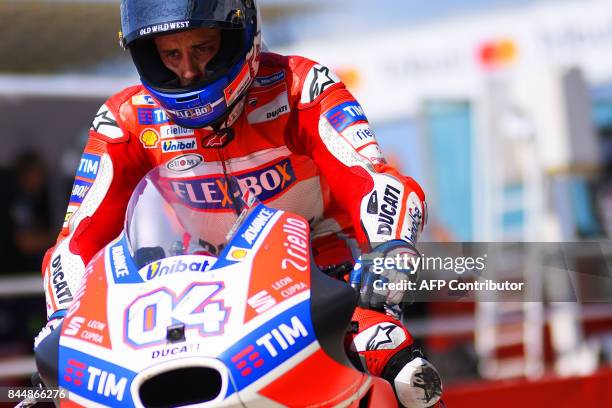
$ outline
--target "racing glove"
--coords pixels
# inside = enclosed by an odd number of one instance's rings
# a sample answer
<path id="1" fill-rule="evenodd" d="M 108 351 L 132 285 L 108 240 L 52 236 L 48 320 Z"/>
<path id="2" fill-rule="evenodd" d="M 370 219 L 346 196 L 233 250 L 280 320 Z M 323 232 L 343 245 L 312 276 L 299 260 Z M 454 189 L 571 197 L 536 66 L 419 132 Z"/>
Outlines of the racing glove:
<path id="1" fill-rule="evenodd" d="M 350 285 L 359 290 L 359 303 L 361 307 L 377 310 L 384 310 L 386 314 L 399 319 L 402 301 L 411 303 L 414 299 L 413 292 L 409 288 L 409 282 L 416 282 L 417 277 L 414 259 L 421 257 L 416 248 L 408 242 L 401 240 L 392 240 L 375 247 L 372 252 L 363 255 L 358 259 L 350 276 Z"/>
<path id="2" fill-rule="evenodd" d="M 67 310 L 65 309 L 60 309 L 55 312 L 49 317 L 48 321 L 44 327 L 40 331 L 34 340 L 34 350 L 36 350 L 39 344 L 47 337 L 57 328 L 60 326 L 66 314 Z"/>

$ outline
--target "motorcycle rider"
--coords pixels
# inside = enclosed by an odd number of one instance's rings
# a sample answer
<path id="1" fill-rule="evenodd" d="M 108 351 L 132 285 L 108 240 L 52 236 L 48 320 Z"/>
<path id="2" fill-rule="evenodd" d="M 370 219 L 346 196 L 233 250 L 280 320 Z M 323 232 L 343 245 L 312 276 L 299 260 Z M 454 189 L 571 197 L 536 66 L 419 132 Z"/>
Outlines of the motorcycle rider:
<path id="1" fill-rule="evenodd" d="M 37 338 L 38 342 L 60 323 L 91 257 L 120 233 L 127 203 L 136 183 L 155 165 L 188 158 L 221 163 L 224 174 L 216 177 L 236 176 L 242 190 L 249 190 L 268 205 L 300 214 L 310 222 L 313 239 L 312 245 L 317 264 L 328 268 L 352 260 L 350 243 L 374 245 L 383 256 L 401 253 L 417 254 L 414 246 L 425 222 L 425 195 L 415 180 L 401 175 L 386 163 L 362 108 L 331 69 L 303 57 L 279 55 L 262 51 L 259 10 L 255 0 L 121 0 L 122 45 L 130 52 L 143 84 L 130 87 L 110 97 L 97 112 L 91 125 L 90 137 L 80 162 L 64 223 L 55 246 L 48 250 L 42 266 L 49 322 Z M 393 314 L 404 294 L 401 290 L 376 290 L 364 286 L 361 299 L 366 306 L 384 305 L 376 310 L 358 308 L 353 318 L 358 323 L 355 331 L 347 335 L 347 342 L 369 372 L 389 380 L 400 402 L 407 407 L 433 406 L 441 396 L 440 380 L 434 367 L 412 348 L 413 338 Z M 233 192 L 224 190 L 221 183 L 199 183 L 199 191 L 189 191 L 187 197 L 205 203 L 221 221 L 220 228 L 229 227 L 238 216 Z M 400 270 L 381 274 L 391 282 L 405 278 Z"/>

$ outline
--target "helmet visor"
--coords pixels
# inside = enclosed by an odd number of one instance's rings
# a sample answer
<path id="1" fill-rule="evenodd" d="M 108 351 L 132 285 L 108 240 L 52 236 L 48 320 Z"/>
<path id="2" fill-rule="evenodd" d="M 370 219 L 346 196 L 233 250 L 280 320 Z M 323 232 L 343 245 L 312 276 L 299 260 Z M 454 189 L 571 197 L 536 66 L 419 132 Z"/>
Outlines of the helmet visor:
<path id="1" fill-rule="evenodd" d="M 121 4 L 122 31 L 127 44 L 137 39 L 200 27 L 211 27 L 244 29 L 246 23 L 245 19 L 253 15 L 252 11 L 254 7 L 252 0 L 216 0 L 196 1 L 174 0 L 141 0 L 135 1 L 123 0 Z"/>

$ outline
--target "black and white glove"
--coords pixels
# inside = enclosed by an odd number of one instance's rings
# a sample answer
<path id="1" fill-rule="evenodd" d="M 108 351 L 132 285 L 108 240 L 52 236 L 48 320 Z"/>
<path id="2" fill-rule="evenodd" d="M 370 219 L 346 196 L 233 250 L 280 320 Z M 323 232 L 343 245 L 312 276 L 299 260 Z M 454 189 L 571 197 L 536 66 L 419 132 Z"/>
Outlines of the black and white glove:
<path id="1" fill-rule="evenodd" d="M 350 278 L 351 285 L 360 291 L 359 305 L 365 308 L 383 310 L 389 315 L 399 319 L 400 303 L 413 301 L 412 291 L 409 290 L 408 282 L 416 282 L 417 278 L 413 260 L 421 256 L 414 246 L 403 240 L 392 240 L 377 246 L 371 253 L 363 255 L 358 259 Z"/>
<path id="2" fill-rule="evenodd" d="M 66 314 L 67 310 L 62 309 L 57 311 L 50 316 L 48 321 L 45 326 L 41 329 L 37 335 L 34 340 L 34 350 L 36 350 L 39 344 L 55 330 L 59 326 L 60 326 Z"/>

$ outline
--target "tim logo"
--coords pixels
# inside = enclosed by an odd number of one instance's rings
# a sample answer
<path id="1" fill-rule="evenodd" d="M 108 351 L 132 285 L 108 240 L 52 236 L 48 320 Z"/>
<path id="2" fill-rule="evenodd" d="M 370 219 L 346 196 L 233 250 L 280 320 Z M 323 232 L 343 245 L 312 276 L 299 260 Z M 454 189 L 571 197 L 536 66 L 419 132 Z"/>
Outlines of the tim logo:
<path id="1" fill-rule="evenodd" d="M 169 122 L 169 118 L 163 110 L 159 108 L 138 108 L 137 111 L 138 116 L 138 120 L 140 124 L 146 124 L 148 125 L 165 123 Z"/>
<path id="2" fill-rule="evenodd" d="M 261 367 L 265 362 L 258 351 L 257 352 L 253 345 L 249 345 L 248 347 L 242 350 L 231 358 L 232 363 L 234 363 L 236 368 L 240 373 L 243 377 L 248 375 L 252 373 L 254 369 Z"/>
<path id="3" fill-rule="evenodd" d="M 86 153 L 81 157 L 77 171 L 76 176 L 81 177 L 88 179 L 95 179 L 99 169 L 100 161 L 100 156 Z"/>
<path id="4" fill-rule="evenodd" d="M 333 108 L 331 110 L 324 114 L 332 126 L 339 132 L 341 132 L 351 125 L 357 122 L 367 122 L 367 119 L 361 106 L 354 101 L 344 103 Z"/>
<path id="5" fill-rule="evenodd" d="M 251 172 L 236 175 L 241 191 L 233 191 L 229 186 L 225 178 L 221 177 L 192 179 L 188 180 L 174 180 L 170 181 L 173 191 L 179 199 L 190 207 L 203 210 L 218 210 L 233 209 L 233 199 L 249 191 L 261 201 L 269 200 L 282 193 L 295 183 L 296 179 L 290 160 L 287 158 Z"/>
<path id="6" fill-rule="evenodd" d="M 75 360 L 68 360 L 67 366 L 65 370 L 65 374 L 64 378 L 67 382 L 72 383 L 77 386 L 81 386 L 86 372 L 86 365 L 82 363 Z"/>
<path id="7" fill-rule="evenodd" d="M 113 398 L 117 401 L 122 401 L 125 393 L 128 381 L 127 377 L 119 376 L 114 373 L 91 366 L 89 366 L 79 361 L 70 358 L 64 371 L 64 379 L 67 383 L 71 383 L 78 387 L 84 387 L 90 393 L 109 398 Z"/>

